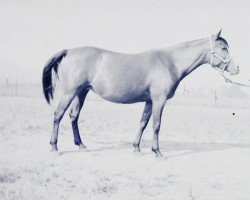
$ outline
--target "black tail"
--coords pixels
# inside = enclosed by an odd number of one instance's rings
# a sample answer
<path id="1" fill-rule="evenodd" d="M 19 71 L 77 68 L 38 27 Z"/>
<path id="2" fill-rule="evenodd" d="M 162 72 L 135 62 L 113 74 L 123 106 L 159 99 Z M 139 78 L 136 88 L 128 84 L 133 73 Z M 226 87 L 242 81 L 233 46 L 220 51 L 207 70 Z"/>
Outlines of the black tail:
<path id="1" fill-rule="evenodd" d="M 43 70 L 43 75 L 42 79 L 43 85 L 43 92 L 46 99 L 49 105 L 50 102 L 53 98 L 53 94 L 54 90 L 52 84 L 52 71 L 54 68 L 54 71 L 57 75 L 58 67 L 58 66 L 62 60 L 67 54 L 67 50 L 64 50 L 56 54 L 48 61 Z"/>

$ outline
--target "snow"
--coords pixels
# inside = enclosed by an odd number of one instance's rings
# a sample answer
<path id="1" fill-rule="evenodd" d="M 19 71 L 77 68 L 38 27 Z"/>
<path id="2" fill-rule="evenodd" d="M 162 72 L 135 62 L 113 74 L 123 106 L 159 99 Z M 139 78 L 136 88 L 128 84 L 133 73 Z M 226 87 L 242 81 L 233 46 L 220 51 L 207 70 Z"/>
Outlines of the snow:
<path id="1" fill-rule="evenodd" d="M 241 101 L 237 99 L 220 99 L 216 108 L 211 102 L 192 98 L 173 100 L 166 105 L 163 115 L 160 137 L 160 147 L 164 156 L 157 159 L 151 151 L 152 125 L 151 120 L 144 134 L 141 146 L 142 153 L 138 155 L 133 153 L 132 144 L 139 125 L 143 104 L 122 105 L 110 103 L 106 101 L 87 99 L 79 120 L 79 127 L 83 140 L 89 151 L 82 152 L 74 145 L 70 121 L 67 113 L 62 121 L 59 134 L 58 154 L 50 152 L 49 142 L 53 117 L 53 109 L 47 105 L 43 99 L 39 98 L 9 97 L 0 97 L 0 108 L 1 112 L 0 125 L 0 199 L 113 199 L 124 199 L 195 200 L 250 200 L 250 119 L 248 99 Z"/>

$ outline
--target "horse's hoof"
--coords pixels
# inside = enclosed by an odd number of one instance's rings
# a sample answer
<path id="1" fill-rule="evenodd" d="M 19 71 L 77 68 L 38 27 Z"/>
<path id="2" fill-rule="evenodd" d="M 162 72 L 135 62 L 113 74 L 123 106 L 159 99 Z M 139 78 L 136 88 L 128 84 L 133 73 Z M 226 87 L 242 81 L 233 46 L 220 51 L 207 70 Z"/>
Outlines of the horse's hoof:
<path id="1" fill-rule="evenodd" d="M 134 150 L 134 152 L 141 152 L 140 148 L 139 147 L 135 147 Z"/>
<path id="2" fill-rule="evenodd" d="M 160 153 L 159 149 L 156 149 L 156 151 L 153 147 L 152 150 L 155 154 L 155 157 L 158 158 L 162 157 L 163 156 L 161 152 Z"/>
<path id="3" fill-rule="evenodd" d="M 155 157 L 158 158 L 164 157 L 162 156 L 164 155 L 160 152 L 156 152 L 156 153 Z"/>
<path id="4" fill-rule="evenodd" d="M 52 150 L 51 148 L 50 152 L 58 152 L 58 151 L 57 147 L 53 147 L 52 145 Z"/>
<path id="5" fill-rule="evenodd" d="M 141 150 L 136 148 L 133 153 L 135 154 L 133 155 L 142 155 Z"/>
<path id="6" fill-rule="evenodd" d="M 56 151 L 58 151 L 57 144 L 55 143 L 50 143 L 51 147 L 52 147 L 51 152 Z"/>
<path id="7" fill-rule="evenodd" d="M 79 145 L 79 151 L 86 152 L 88 151 L 85 145 Z"/>

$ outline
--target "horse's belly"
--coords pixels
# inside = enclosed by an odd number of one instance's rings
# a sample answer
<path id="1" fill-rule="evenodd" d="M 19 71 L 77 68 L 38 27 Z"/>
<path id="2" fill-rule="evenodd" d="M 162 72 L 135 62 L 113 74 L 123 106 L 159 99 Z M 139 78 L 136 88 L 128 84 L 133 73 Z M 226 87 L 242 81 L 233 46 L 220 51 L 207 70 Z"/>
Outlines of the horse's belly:
<path id="1" fill-rule="evenodd" d="M 92 86 L 91 90 L 99 96 L 108 101 L 116 103 L 122 103 L 127 104 L 131 103 L 142 102 L 147 101 L 150 97 L 148 90 L 145 89 L 143 90 L 138 89 L 134 90 L 127 90 L 127 91 L 116 89 L 115 87 L 113 88 L 109 87 L 105 87 L 105 85 L 101 85 L 99 86 Z"/>
<path id="2" fill-rule="evenodd" d="M 113 96 L 100 96 L 104 99 L 110 102 L 117 103 L 126 104 L 130 104 L 138 102 L 143 102 L 147 101 L 147 98 L 145 96 L 141 96 L 130 98 L 119 97 Z"/>

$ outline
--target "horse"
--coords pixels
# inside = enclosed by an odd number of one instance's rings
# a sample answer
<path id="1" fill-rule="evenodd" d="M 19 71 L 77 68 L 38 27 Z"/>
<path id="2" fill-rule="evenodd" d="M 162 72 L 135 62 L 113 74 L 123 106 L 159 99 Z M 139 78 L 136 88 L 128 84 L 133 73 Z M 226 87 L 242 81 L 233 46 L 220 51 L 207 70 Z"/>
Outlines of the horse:
<path id="1" fill-rule="evenodd" d="M 53 151 L 58 151 L 57 145 L 59 124 L 66 110 L 71 105 L 70 115 L 75 143 L 81 150 L 86 148 L 81 139 L 78 127 L 78 118 L 86 97 L 90 90 L 104 99 L 111 102 L 123 104 L 129 104 L 139 102 L 145 102 L 145 107 L 141 118 L 139 130 L 137 133 L 133 144 L 135 152 L 140 152 L 140 143 L 143 132 L 147 125 L 152 114 L 153 116 L 153 133 L 152 150 L 157 157 L 163 156 L 159 148 L 159 140 L 158 142 L 162 114 L 166 101 L 174 96 L 179 83 L 188 75 L 200 66 L 208 63 L 213 68 L 217 69 L 223 73 L 226 71 L 232 75 L 239 74 L 239 68 L 233 60 L 229 52 L 229 46 L 227 42 L 221 35 L 221 29 L 217 34 L 213 34 L 209 37 L 186 42 L 165 48 L 154 50 L 150 50 L 135 54 L 127 54 L 110 51 L 95 47 L 88 46 L 64 50 L 57 53 L 48 60 L 43 70 L 42 82 L 43 84 L 43 92 L 48 104 L 53 100 L 54 86 L 53 81 L 60 80 L 63 95 L 62 96 L 60 102 L 54 112 L 54 118 L 52 134 L 50 142 Z"/>

